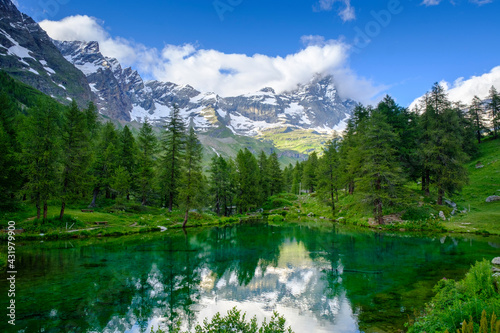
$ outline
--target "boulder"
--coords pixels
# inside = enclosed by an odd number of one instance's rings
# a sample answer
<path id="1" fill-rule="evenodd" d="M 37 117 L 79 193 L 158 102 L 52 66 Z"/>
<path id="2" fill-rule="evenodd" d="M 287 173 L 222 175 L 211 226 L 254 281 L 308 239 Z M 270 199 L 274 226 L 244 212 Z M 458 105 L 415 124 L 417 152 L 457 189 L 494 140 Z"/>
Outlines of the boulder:
<path id="1" fill-rule="evenodd" d="M 443 211 L 439 211 L 439 216 L 442 220 L 446 220 L 446 219 L 445 215 Z"/>
<path id="2" fill-rule="evenodd" d="M 494 196 L 489 196 L 486 200 L 486 202 L 489 202 L 500 201 L 500 196 L 496 195 L 492 195 Z"/>
<path id="3" fill-rule="evenodd" d="M 451 207 L 454 208 L 456 208 L 457 205 L 455 205 L 457 204 L 449 200 L 445 200 L 445 203 Z"/>
<path id="4" fill-rule="evenodd" d="M 500 265 L 500 257 L 494 257 L 496 258 L 492 259 L 492 264 L 496 265 Z"/>

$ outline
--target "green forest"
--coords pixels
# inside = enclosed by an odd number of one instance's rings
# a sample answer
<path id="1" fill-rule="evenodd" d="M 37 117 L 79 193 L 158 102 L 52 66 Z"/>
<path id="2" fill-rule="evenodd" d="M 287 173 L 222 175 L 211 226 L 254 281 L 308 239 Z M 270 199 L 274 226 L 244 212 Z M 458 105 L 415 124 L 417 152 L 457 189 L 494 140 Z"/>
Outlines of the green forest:
<path id="1" fill-rule="evenodd" d="M 135 135 L 128 126 L 118 127 L 111 122 L 102 121 L 93 103 L 81 109 L 74 101 L 65 106 L 2 73 L 0 77 L 0 123 L 1 171 L 0 208 L 5 214 L 29 207 L 36 210 L 36 221 L 41 224 L 50 219 L 65 220 L 67 205 L 91 209 L 110 207 L 117 211 L 137 206 L 162 208 L 183 213 L 183 228 L 188 224 L 190 212 L 206 212 L 226 217 L 280 207 L 279 195 L 283 193 L 312 195 L 331 210 L 328 218 L 334 219 L 349 196 L 355 196 L 357 205 L 371 214 L 376 224 L 385 225 L 384 215 L 403 209 L 414 215 L 422 213 L 414 205 L 415 190 L 434 200 L 437 206 L 445 205 L 444 201 L 460 191 L 469 181 L 466 163 L 478 155 L 481 141 L 497 139 L 500 126 L 500 95 L 492 86 L 489 100 L 482 102 L 477 98 L 468 106 L 450 102 L 440 84 L 434 85 L 418 109 L 410 110 L 400 106 L 388 95 L 376 107 L 357 105 L 349 121 L 343 137 L 335 136 L 325 143 L 321 151 L 313 152 L 306 161 L 281 167 L 276 152 L 269 154 L 252 152 L 246 148 L 240 150 L 235 158 L 224 158 L 214 154 L 209 165 L 202 165 L 202 147 L 193 128 L 185 125 L 176 107 L 160 132 L 146 121 Z M 57 208 L 58 214 L 50 216 L 49 207 Z"/>

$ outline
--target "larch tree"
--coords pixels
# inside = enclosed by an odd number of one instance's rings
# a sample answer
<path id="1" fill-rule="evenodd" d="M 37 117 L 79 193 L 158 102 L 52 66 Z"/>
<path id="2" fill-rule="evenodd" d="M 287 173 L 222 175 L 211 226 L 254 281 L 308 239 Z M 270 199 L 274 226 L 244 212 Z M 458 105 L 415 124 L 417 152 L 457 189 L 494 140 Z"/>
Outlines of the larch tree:
<path id="1" fill-rule="evenodd" d="M 185 149 L 183 157 L 181 183 L 179 195 L 182 206 L 184 207 L 185 213 L 183 224 L 183 228 L 185 228 L 188 221 L 189 213 L 190 209 L 199 205 L 202 200 L 204 180 L 201 163 L 202 161 L 202 150 L 203 148 L 192 126 L 190 127 L 185 142 Z"/>
<path id="2" fill-rule="evenodd" d="M 62 220 L 64 216 L 67 201 L 74 199 L 79 192 L 83 191 L 87 181 L 86 176 L 89 165 L 89 136 L 85 114 L 80 111 L 74 99 L 69 107 L 65 110 L 63 119 L 62 132 L 62 152 L 61 156 L 62 168 L 61 191 L 61 206 L 59 219 Z"/>
<path id="3" fill-rule="evenodd" d="M 59 124 L 60 120 L 60 113 L 55 104 L 40 100 L 34 108 L 30 110 L 30 114 L 26 119 L 24 126 L 24 130 L 22 158 L 26 162 L 24 170 L 27 180 L 25 187 L 29 195 L 36 205 L 37 211 L 37 218 L 40 218 L 40 213 L 42 207 L 43 209 L 43 220 L 46 221 L 48 208 L 47 203 L 50 198 L 57 193 L 58 187 L 58 176 L 60 140 L 59 136 L 60 130 Z"/>
<path id="4" fill-rule="evenodd" d="M 359 189 L 363 194 L 367 202 L 373 206 L 374 219 L 380 224 L 384 224 L 383 215 L 383 207 L 388 203 L 394 201 L 402 188 L 403 180 L 403 175 L 401 167 L 397 157 L 397 146 L 399 139 L 392 126 L 387 122 L 387 118 L 383 113 L 376 109 L 372 113 L 367 122 L 364 132 L 361 133 L 362 137 L 361 151 L 363 163 L 360 171 L 359 184 Z"/>
<path id="5" fill-rule="evenodd" d="M 494 134 L 494 138 L 498 138 L 498 133 L 500 130 L 500 96 L 495 87 L 493 85 L 490 89 L 489 93 L 489 97 L 490 101 L 488 104 L 488 111 L 489 111 L 493 129 Z"/>
<path id="6" fill-rule="evenodd" d="M 136 159 L 137 153 L 137 146 L 136 141 L 133 135 L 128 126 L 125 126 L 121 132 L 119 138 L 119 166 L 123 167 L 124 171 L 129 175 L 121 175 L 121 184 L 126 187 L 122 188 L 126 193 L 126 199 L 130 201 L 130 193 L 135 182 Z M 125 179 L 128 179 L 128 187 L 125 181 L 124 183 Z"/>
<path id="7" fill-rule="evenodd" d="M 108 121 L 99 131 L 97 141 L 93 148 L 93 158 L 90 170 L 91 180 L 93 192 L 92 201 L 89 207 L 96 207 L 97 195 L 104 189 L 106 198 L 111 198 L 111 185 L 114 180 L 115 171 L 118 166 L 119 152 L 118 148 L 119 144 L 118 135 L 113 124 Z"/>
<path id="8" fill-rule="evenodd" d="M 318 156 L 315 150 L 314 152 L 310 154 L 309 158 L 305 163 L 303 173 L 303 183 L 305 189 L 306 187 L 311 194 L 315 191 L 317 183 L 318 160 Z"/>
<path id="9" fill-rule="evenodd" d="M 278 194 L 282 192 L 284 185 L 283 172 L 281 169 L 277 154 L 278 153 L 274 152 L 268 157 L 268 167 L 270 179 L 270 196 Z"/>
<path id="10" fill-rule="evenodd" d="M 338 200 L 338 193 L 340 170 L 339 145 L 340 137 L 336 137 L 333 139 L 328 141 L 323 148 L 324 154 L 319 160 L 319 176 L 318 191 L 321 197 L 327 200 L 329 205 L 332 207 L 332 216 L 335 216 L 335 201 Z"/>
<path id="11" fill-rule="evenodd" d="M 259 200 L 259 183 L 258 185 L 259 170 L 257 160 L 251 152 L 246 147 L 244 150 L 240 150 L 237 154 L 235 162 L 236 162 L 237 185 L 236 200 L 240 213 L 246 212 L 251 209 L 256 207 L 257 203 Z"/>
<path id="12" fill-rule="evenodd" d="M 185 125 L 180 115 L 180 109 L 175 105 L 168 119 L 161 141 L 161 147 L 163 155 L 161 161 L 161 180 L 165 202 L 170 212 L 171 212 L 175 203 L 176 202 L 179 190 L 179 182 L 181 174 L 181 161 L 182 161 L 185 148 L 185 142 L 186 136 L 185 129 Z"/>
<path id="13" fill-rule="evenodd" d="M 485 124 L 486 119 L 485 118 L 485 113 L 482 105 L 482 101 L 475 95 L 469 107 L 469 116 L 473 124 L 478 144 L 481 144 L 482 132 L 486 127 Z"/>
<path id="14" fill-rule="evenodd" d="M 155 158 L 158 146 L 158 141 L 156 136 L 153 131 L 152 125 L 145 120 L 140 130 L 137 140 L 137 170 L 136 177 L 138 189 L 141 197 L 141 203 L 143 206 L 147 204 L 149 195 L 152 193 L 153 189 L 155 170 Z"/>

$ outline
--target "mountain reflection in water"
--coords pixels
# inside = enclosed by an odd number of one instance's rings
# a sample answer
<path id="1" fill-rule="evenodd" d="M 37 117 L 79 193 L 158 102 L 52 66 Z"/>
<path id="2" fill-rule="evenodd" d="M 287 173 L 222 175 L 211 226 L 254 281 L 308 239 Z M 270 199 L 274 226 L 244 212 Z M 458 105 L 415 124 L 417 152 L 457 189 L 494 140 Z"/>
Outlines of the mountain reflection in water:
<path id="1" fill-rule="evenodd" d="M 395 235 L 345 229 L 332 226 L 295 225 L 280 227 L 258 224 L 199 230 L 189 230 L 188 234 L 153 234 L 127 237 L 65 242 L 27 243 L 17 248 L 18 273 L 16 300 L 16 332 L 147 332 L 159 326 L 167 330 L 177 321 L 182 321 L 184 329 L 192 329 L 205 318 L 210 318 L 217 312 L 225 313 L 234 306 L 247 313 L 247 319 L 256 316 L 260 322 L 277 311 L 285 317 L 295 332 L 393 332 L 403 327 L 404 322 L 432 296 L 432 287 L 440 278 L 460 278 L 474 261 L 498 256 L 498 249 L 489 244 L 500 244 L 499 238 L 467 236 L 415 237 L 399 234 Z M 6 288 L 6 278 L 1 276 L 0 288 Z M 7 306 L 3 298 L 0 306 Z"/>

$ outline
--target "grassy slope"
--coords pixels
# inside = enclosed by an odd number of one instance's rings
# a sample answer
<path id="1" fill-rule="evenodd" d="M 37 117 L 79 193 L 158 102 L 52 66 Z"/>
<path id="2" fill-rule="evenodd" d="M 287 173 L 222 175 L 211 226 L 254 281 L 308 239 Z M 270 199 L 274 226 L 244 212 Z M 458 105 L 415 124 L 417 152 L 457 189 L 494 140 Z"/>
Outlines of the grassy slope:
<path id="1" fill-rule="evenodd" d="M 468 185 L 464 187 L 463 191 L 450 199 L 457 203 L 459 212 L 468 209 L 466 213 L 457 213 L 446 221 L 441 221 L 438 217 L 439 211 L 443 211 L 447 217 L 451 215 L 452 207 L 437 205 L 435 194 L 431 193 L 431 198 L 424 197 L 419 185 L 412 183 L 407 185 L 407 191 L 405 196 L 398 205 L 384 208 L 384 214 L 396 214 L 405 218 L 405 212 L 411 210 L 415 211 L 411 223 L 388 225 L 383 228 L 414 230 L 438 230 L 443 227 L 450 231 L 459 232 L 500 234 L 500 201 L 489 203 L 484 202 L 487 197 L 493 195 L 500 195 L 500 140 L 487 140 L 480 145 L 480 156 L 466 164 L 470 180 Z M 310 211 L 317 217 L 322 216 L 351 224 L 369 226 L 369 218 L 373 218 L 371 208 L 363 203 L 363 197 L 358 191 L 353 195 L 346 195 L 342 190 L 339 195 L 339 200 L 336 204 L 336 213 L 333 217 L 330 209 L 317 195 L 302 195 L 295 205 L 303 207 L 300 215 L 304 218 Z M 479 161 L 485 166 L 479 169 L 475 167 Z M 296 216 L 294 214 L 290 214 L 288 220 Z M 434 213 L 435 219 L 428 215 Z"/>
<path id="2" fill-rule="evenodd" d="M 470 204 L 470 211 L 465 214 L 461 214 L 450 221 L 444 224 L 447 229 L 458 231 L 471 231 L 486 230 L 492 233 L 500 234 L 500 201 L 486 203 L 485 199 L 489 196 L 496 195 L 500 195 L 500 139 L 483 142 L 480 146 L 480 156 L 467 164 L 470 179 L 469 183 L 460 194 L 456 195 L 453 199 L 459 206 L 468 209 Z M 476 169 L 476 164 L 480 162 L 485 167 Z"/>
<path id="3" fill-rule="evenodd" d="M 291 150 L 299 152 L 299 153 L 308 154 L 315 150 L 320 153 L 324 143 L 331 137 L 328 135 L 319 133 L 313 130 L 300 130 L 296 129 L 288 132 L 287 128 L 281 127 L 283 128 L 275 128 L 264 130 L 259 137 L 266 140 L 269 140 L 274 143 L 278 149 L 285 150 Z"/>

